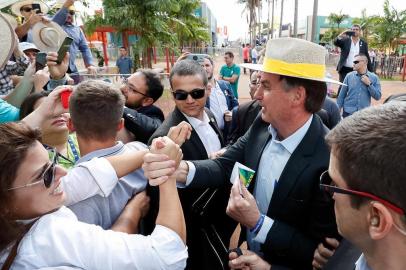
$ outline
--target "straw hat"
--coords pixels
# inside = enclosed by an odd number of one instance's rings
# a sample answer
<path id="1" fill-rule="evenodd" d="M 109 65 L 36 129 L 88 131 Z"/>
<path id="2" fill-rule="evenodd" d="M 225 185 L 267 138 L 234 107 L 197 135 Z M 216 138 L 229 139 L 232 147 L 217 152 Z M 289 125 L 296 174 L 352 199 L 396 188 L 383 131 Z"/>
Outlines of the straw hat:
<path id="1" fill-rule="evenodd" d="M 11 12 L 17 16 L 23 17 L 20 10 L 21 8 L 22 7 L 26 5 L 39 4 L 41 8 L 41 12 L 44 14 L 47 14 L 49 10 L 49 7 L 43 2 L 39 0 L 22 0 L 24 1 L 19 1 L 15 3 L 11 6 Z"/>
<path id="2" fill-rule="evenodd" d="M 51 21 L 46 23 L 40 22 L 37 23 L 33 26 L 32 31 L 33 42 L 37 47 L 40 51 L 44 52 L 57 51 L 67 35 L 65 31 L 56 23 Z"/>
<path id="3" fill-rule="evenodd" d="M 320 81 L 338 84 L 343 84 L 339 82 L 325 77 L 326 69 L 325 65 L 326 49 L 323 47 L 314 43 L 302 39 L 292 38 L 280 38 L 278 39 L 273 39 L 268 41 L 266 48 L 263 64 L 240 64 L 240 66 L 250 69 L 270 73 L 306 79 L 311 80 Z"/>
<path id="4" fill-rule="evenodd" d="M 15 3 L 16 2 L 18 2 L 18 0 L 0 0 L 0 9 L 2 9 Z"/>
<path id="5" fill-rule="evenodd" d="M 1 14 L 0 15 L 0 48 L 2 48 L 0 51 L 0 69 L 2 70 L 7 63 L 11 56 L 16 45 L 16 40 L 14 31 L 12 27 L 6 18 Z"/>
<path id="6" fill-rule="evenodd" d="M 8 21 L 14 30 L 16 29 L 18 25 L 17 21 L 15 17 L 9 14 L 0 12 L 3 17 L 5 17 Z"/>
<path id="7" fill-rule="evenodd" d="M 52 9 L 61 9 L 65 1 L 66 0 L 58 0 L 52 7 Z M 70 6 L 68 9 L 68 10 L 77 11 L 76 6 L 75 8 L 76 1 L 75 4 Z"/>

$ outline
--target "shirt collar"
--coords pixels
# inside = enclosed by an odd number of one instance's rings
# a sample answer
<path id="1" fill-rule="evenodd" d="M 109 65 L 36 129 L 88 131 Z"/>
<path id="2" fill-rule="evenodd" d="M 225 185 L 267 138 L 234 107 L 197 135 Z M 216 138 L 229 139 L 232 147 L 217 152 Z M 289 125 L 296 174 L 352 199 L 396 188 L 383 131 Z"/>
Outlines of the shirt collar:
<path id="1" fill-rule="evenodd" d="M 360 258 L 358 259 L 356 263 L 356 267 L 355 270 L 371 270 L 371 269 L 368 265 L 366 260 L 364 254 L 361 254 Z"/>
<path id="2" fill-rule="evenodd" d="M 311 115 L 304 125 L 301 127 L 291 135 L 283 140 L 284 141 L 279 141 L 277 138 L 277 130 L 270 124 L 268 128 L 268 132 L 270 133 L 272 137 L 272 141 L 279 143 L 291 154 L 293 153 L 296 148 L 302 140 L 306 134 L 311 124 L 313 117 L 313 115 Z"/>
<path id="3" fill-rule="evenodd" d="M 77 164 L 88 161 L 95 157 L 99 157 L 110 156 L 116 153 L 118 153 L 122 151 L 124 145 L 121 141 L 117 141 L 115 145 L 109 148 L 101 149 L 94 151 L 91 152 L 82 157 L 78 160 L 76 164 Z"/>
<path id="4" fill-rule="evenodd" d="M 209 124 L 210 120 L 206 112 L 204 110 L 203 112 L 203 121 L 200 120 L 200 119 L 193 117 L 191 117 L 187 115 L 182 112 L 181 112 L 186 118 L 192 126 L 193 128 L 204 125 Z"/>

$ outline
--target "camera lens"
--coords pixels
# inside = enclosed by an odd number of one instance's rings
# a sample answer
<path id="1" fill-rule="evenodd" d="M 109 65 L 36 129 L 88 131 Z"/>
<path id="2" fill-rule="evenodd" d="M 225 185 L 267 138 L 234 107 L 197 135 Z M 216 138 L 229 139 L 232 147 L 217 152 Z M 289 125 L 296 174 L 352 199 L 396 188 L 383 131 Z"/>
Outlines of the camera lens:
<path id="1" fill-rule="evenodd" d="M 198 57 L 197 56 L 193 56 L 193 60 L 197 61 L 198 59 Z"/>

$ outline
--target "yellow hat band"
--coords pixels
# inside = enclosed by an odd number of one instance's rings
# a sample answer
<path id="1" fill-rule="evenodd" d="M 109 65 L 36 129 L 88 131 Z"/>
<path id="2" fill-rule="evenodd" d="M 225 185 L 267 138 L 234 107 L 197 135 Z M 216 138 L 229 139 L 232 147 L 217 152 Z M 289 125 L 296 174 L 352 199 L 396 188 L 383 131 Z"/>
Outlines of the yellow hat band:
<path id="1" fill-rule="evenodd" d="M 325 65 L 316 64 L 300 63 L 290 63 L 283 61 L 269 58 L 265 58 L 263 64 L 263 71 L 266 72 L 289 76 L 296 77 L 319 79 L 323 79 L 325 76 Z"/>

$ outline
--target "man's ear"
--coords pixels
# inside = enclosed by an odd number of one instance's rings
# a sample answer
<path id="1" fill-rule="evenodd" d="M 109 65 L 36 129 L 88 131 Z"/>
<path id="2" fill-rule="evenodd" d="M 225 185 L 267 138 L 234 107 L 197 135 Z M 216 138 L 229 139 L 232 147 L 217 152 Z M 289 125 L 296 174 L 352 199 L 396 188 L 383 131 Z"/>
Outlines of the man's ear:
<path id="1" fill-rule="evenodd" d="M 124 128 L 124 118 L 121 118 L 120 121 L 117 126 L 117 131 L 119 131 Z"/>
<path id="2" fill-rule="evenodd" d="M 292 101 L 297 104 L 304 104 L 306 99 L 306 91 L 304 87 L 302 86 L 298 86 L 294 91 L 292 98 Z"/>
<path id="3" fill-rule="evenodd" d="M 145 97 L 142 102 L 142 107 L 146 107 L 152 105 L 154 102 L 153 98 L 149 97 Z"/>
<path id="4" fill-rule="evenodd" d="M 71 118 L 70 116 L 68 119 L 68 121 L 67 125 L 70 133 L 74 132 L 76 131 Z"/>
<path id="5" fill-rule="evenodd" d="M 371 239 L 375 240 L 379 240 L 385 238 L 390 231 L 394 223 L 393 217 L 390 212 L 383 204 L 376 202 L 371 202 L 370 209 L 368 214 L 369 232 Z"/>

